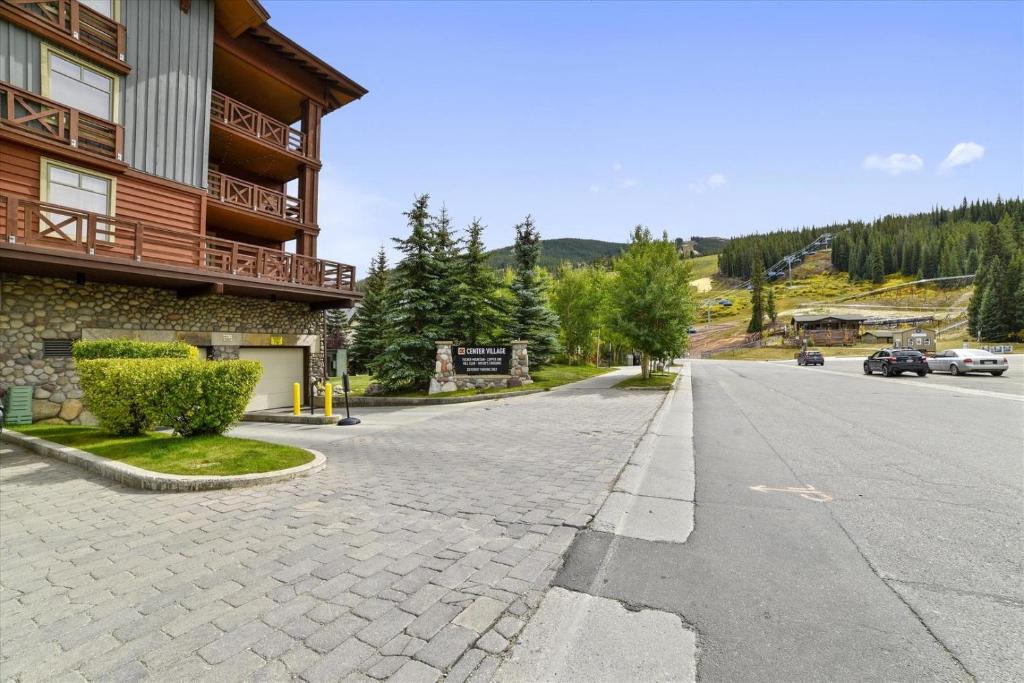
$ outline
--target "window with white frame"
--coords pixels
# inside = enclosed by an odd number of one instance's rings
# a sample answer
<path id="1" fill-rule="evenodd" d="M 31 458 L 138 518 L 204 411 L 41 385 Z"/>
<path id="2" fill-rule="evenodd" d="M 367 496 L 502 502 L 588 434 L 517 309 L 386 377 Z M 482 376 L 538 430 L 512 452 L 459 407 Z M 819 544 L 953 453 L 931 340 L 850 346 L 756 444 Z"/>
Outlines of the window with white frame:
<path id="1" fill-rule="evenodd" d="M 43 52 L 44 82 L 43 95 L 63 104 L 98 117 L 113 121 L 115 117 L 115 107 L 117 84 L 116 77 L 100 69 L 91 66 L 86 63 L 44 46 Z"/>
<path id="2" fill-rule="evenodd" d="M 42 201 L 72 209 L 104 215 L 113 215 L 114 180 L 107 176 L 90 172 L 79 168 L 44 160 L 42 166 Z M 77 236 L 75 214 L 55 211 L 45 211 L 45 219 L 40 226 L 43 233 L 55 238 L 64 237 L 74 241 Z M 113 226 L 103 222 L 98 222 L 96 240 L 103 242 L 113 242 Z M 87 237 L 84 233 L 85 225 L 83 221 L 81 239 Z"/>

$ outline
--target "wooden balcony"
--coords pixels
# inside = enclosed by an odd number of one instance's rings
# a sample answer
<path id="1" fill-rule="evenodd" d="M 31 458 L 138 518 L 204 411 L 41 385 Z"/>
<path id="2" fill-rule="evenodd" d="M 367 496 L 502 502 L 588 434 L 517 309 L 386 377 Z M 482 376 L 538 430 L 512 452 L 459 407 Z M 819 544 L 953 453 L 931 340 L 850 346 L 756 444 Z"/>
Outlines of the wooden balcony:
<path id="1" fill-rule="evenodd" d="M 208 204 L 208 224 L 260 238 L 284 242 L 294 238 L 296 230 L 303 226 L 303 201 L 273 189 L 211 170 L 208 173 L 208 193 L 211 200 Z"/>
<path id="2" fill-rule="evenodd" d="M 123 153 L 123 127 L 112 122 L 66 106 L 7 84 L 0 81 L 0 128 L 7 128 L 14 132 L 26 134 L 49 142 L 83 151 L 111 160 L 122 161 Z"/>
<path id="3" fill-rule="evenodd" d="M 124 25 L 93 10 L 76 0 L 0 0 L 0 18 L 47 38 L 60 46 L 82 53 L 101 65 L 123 74 L 130 72 L 130 67 L 125 61 L 126 30 Z"/>
<path id="4" fill-rule="evenodd" d="M 159 225 L 86 212 L 19 196 L 0 193 L 0 263 L 32 262 L 41 274 L 88 271 L 105 273 L 107 279 L 154 286 L 191 287 L 197 282 L 216 284 L 230 292 L 324 303 L 359 298 L 355 291 L 355 267 L 344 264 L 212 237 Z"/>
<path id="5" fill-rule="evenodd" d="M 289 126 L 234 99 L 217 91 L 212 91 L 211 108 L 211 120 L 215 123 L 219 123 L 253 139 L 262 141 L 268 145 L 289 153 L 308 158 L 306 143 L 306 135 L 301 131 Z"/>

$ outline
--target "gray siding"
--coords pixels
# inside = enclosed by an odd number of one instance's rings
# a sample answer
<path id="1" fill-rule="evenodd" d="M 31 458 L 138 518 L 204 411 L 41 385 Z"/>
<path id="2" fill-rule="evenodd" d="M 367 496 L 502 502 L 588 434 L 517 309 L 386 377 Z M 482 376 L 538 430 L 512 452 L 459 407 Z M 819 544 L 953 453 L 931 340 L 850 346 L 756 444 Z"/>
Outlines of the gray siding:
<path id="1" fill-rule="evenodd" d="M 0 21 L 0 80 L 34 93 L 40 93 L 40 71 L 41 51 L 38 37 L 4 21 Z"/>
<path id="2" fill-rule="evenodd" d="M 179 0 L 125 0 L 122 4 L 123 19 L 127 30 L 127 60 L 133 70 L 124 80 L 122 117 L 125 130 L 125 160 L 138 170 L 205 189 L 209 139 L 209 120 L 214 22 L 213 4 L 208 0 L 194 0 L 188 13 L 181 12 Z"/>

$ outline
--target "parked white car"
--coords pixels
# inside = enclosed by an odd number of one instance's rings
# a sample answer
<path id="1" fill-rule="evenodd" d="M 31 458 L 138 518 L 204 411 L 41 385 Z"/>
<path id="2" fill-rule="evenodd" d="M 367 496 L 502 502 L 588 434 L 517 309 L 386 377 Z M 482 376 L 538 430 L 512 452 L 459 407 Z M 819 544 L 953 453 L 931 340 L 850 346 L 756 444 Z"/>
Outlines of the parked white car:
<path id="1" fill-rule="evenodd" d="M 1007 358 L 979 349 L 951 349 L 933 356 L 929 356 L 927 360 L 930 372 L 948 372 L 953 375 L 957 375 L 974 372 L 986 372 L 996 376 L 1001 376 L 1008 368 L 1008 362 Z"/>

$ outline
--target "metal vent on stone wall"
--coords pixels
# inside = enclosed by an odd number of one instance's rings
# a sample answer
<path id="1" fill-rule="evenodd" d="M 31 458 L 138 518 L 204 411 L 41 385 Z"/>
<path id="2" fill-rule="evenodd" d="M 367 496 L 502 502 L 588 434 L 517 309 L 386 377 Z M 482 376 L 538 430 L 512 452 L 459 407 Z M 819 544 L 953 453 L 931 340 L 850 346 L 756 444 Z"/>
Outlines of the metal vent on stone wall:
<path id="1" fill-rule="evenodd" d="M 43 341 L 43 358 L 71 357 L 72 340 L 68 339 L 48 339 Z"/>

